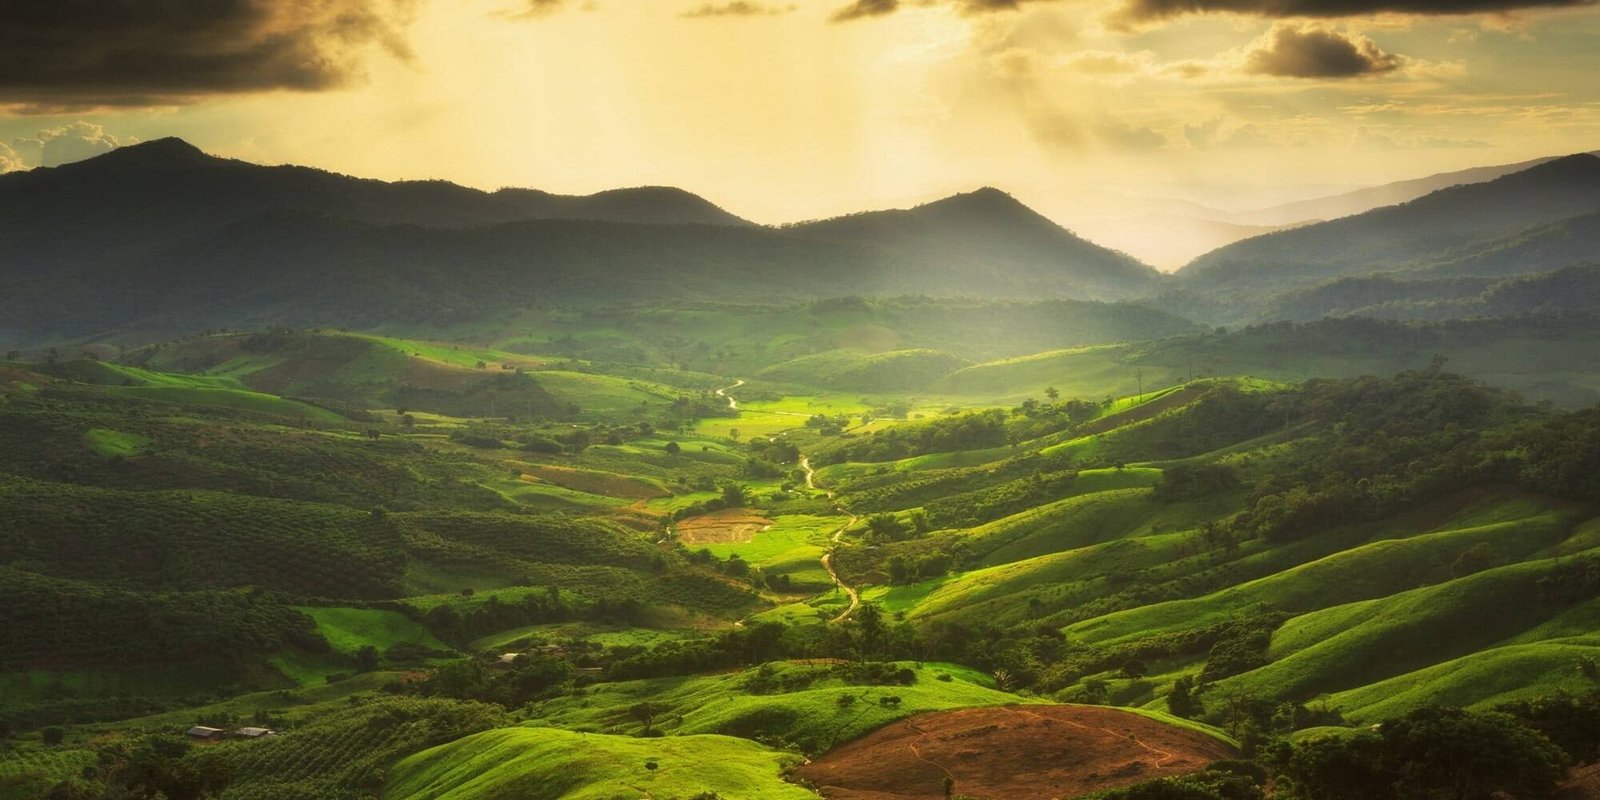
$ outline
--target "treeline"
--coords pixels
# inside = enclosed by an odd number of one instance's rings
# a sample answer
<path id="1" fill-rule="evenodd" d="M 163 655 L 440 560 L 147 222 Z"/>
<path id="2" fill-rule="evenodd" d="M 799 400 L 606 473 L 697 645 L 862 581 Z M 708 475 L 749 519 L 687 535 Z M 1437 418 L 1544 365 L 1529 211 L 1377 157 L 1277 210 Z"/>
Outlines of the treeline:
<path id="1" fill-rule="evenodd" d="M 391 524 L 375 515 L 336 506 L 265 499 L 217 492 L 130 492 L 0 477 L 0 549 L 7 561 L 45 575 L 78 580 L 107 582 L 158 591 L 258 586 L 306 596 L 381 597 L 398 595 L 405 566 L 404 541 Z"/>
<path id="2" fill-rule="evenodd" d="M 1549 800 L 1555 798 L 1570 766 L 1594 762 L 1600 743 L 1600 698 L 1589 696 L 1557 696 L 1504 705 L 1487 712 L 1472 712 L 1450 707 L 1427 706 L 1360 730 L 1293 740 L 1279 738 L 1248 748 L 1252 760 L 1220 762 L 1194 775 L 1152 780 L 1126 788 L 1095 793 L 1086 800 L 1262 800 L 1268 796 L 1285 800 L 1414 800 L 1424 798 Z"/>
<path id="3" fill-rule="evenodd" d="M 1600 408 L 1559 415 L 1538 412 L 1480 384 L 1435 368 L 1383 379 L 1365 378 L 1346 381 L 1310 381 L 1291 397 L 1305 416 L 1321 424 L 1324 433 L 1316 446 L 1301 448 L 1288 465 L 1250 491 L 1247 510 L 1225 523 L 1236 535 L 1280 541 L 1302 538 L 1334 526 L 1385 517 L 1403 509 L 1472 486 L 1498 482 L 1516 484 L 1534 492 L 1577 500 L 1600 497 Z"/>
<path id="4" fill-rule="evenodd" d="M 877 462 L 897 460 L 927 454 L 991 448 L 1007 444 L 1005 411 L 993 410 L 938 418 L 925 422 L 893 427 L 868 436 L 839 441 L 834 447 L 818 450 L 817 460 L 820 465 L 840 463 L 848 461 Z"/>
<path id="5" fill-rule="evenodd" d="M 394 437 L 357 439 L 263 426 L 257 415 L 220 407 L 186 406 L 181 417 L 172 415 L 173 405 L 108 395 L 88 387 L 68 387 L 11 397 L 0 409 L 0 460 L 7 472 L 51 481 L 136 490 L 203 489 L 273 498 L 335 503 L 361 508 L 380 506 L 398 510 L 444 506 L 481 509 L 510 507 L 505 499 L 467 480 L 475 471 L 464 459 Z M 100 455 L 89 444 L 89 432 L 98 429 L 136 438 L 143 443 L 133 455 Z"/>

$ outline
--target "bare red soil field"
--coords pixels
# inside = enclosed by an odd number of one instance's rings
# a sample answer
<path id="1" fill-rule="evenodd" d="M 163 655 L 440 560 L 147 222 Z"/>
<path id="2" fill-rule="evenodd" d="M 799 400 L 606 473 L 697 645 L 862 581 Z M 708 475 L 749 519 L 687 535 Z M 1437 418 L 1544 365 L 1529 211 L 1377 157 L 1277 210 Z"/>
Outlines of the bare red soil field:
<path id="1" fill-rule="evenodd" d="M 1562 785 L 1556 796 L 1560 800 L 1600 800 L 1600 763 L 1588 765 L 1574 769 L 1569 776 L 1568 781 Z"/>
<path id="2" fill-rule="evenodd" d="M 1114 709 L 1079 706 L 1013 706 L 920 714 L 892 724 L 837 749 L 797 770 L 797 776 L 809 782 L 829 800 L 916 800 L 944 798 L 943 779 L 954 779 L 954 793 L 989 800 L 1045 800 L 1076 797 L 1094 791 L 1198 771 L 1214 761 L 1238 757 L 1233 748 L 1208 736 Z"/>

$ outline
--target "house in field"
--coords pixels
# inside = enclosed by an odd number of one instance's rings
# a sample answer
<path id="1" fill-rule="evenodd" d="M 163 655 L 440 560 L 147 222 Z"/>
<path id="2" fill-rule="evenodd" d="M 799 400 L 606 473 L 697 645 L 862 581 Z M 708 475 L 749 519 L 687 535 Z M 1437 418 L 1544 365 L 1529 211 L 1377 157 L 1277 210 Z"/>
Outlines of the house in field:
<path id="1" fill-rule="evenodd" d="M 225 731 L 218 728 L 197 725 L 188 729 L 185 734 L 190 738 L 202 741 L 218 741 L 223 738 Z"/>
<path id="2" fill-rule="evenodd" d="M 262 727 L 241 727 L 234 732 L 234 736 L 241 738 L 254 739 L 273 737 L 277 735 L 275 731 Z"/>

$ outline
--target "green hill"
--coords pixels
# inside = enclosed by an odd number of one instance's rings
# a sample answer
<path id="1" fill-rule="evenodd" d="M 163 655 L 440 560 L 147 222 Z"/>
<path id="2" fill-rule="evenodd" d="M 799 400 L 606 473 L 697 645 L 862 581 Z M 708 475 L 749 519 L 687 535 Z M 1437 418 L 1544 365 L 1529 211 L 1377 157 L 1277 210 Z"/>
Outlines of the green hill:
<path id="1" fill-rule="evenodd" d="M 803 800 L 817 795 L 783 780 L 780 773 L 797 758 L 744 739 L 710 735 L 646 739 L 576 733 L 552 728 L 509 728 L 484 732 L 408 757 L 394 767 L 382 796 L 388 800 L 467 798 L 570 798 L 574 800 L 597 800 L 639 794 L 664 797 L 716 796 L 733 800 Z"/>

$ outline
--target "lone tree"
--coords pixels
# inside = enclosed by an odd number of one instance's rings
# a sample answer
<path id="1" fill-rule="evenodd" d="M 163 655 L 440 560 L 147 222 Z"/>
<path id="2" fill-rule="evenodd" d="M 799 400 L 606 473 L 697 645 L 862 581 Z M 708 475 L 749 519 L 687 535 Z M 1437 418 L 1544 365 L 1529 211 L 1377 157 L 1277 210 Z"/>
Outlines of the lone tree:
<path id="1" fill-rule="evenodd" d="M 660 705 L 648 701 L 644 701 L 633 705 L 630 709 L 630 714 L 644 725 L 647 733 L 653 731 L 653 722 L 665 709 Z M 654 761 L 647 762 L 647 768 L 654 770 Z"/>
<path id="2" fill-rule="evenodd" d="M 681 453 L 681 445 L 675 441 L 671 441 L 664 446 L 664 450 L 667 454 L 675 456 Z"/>

